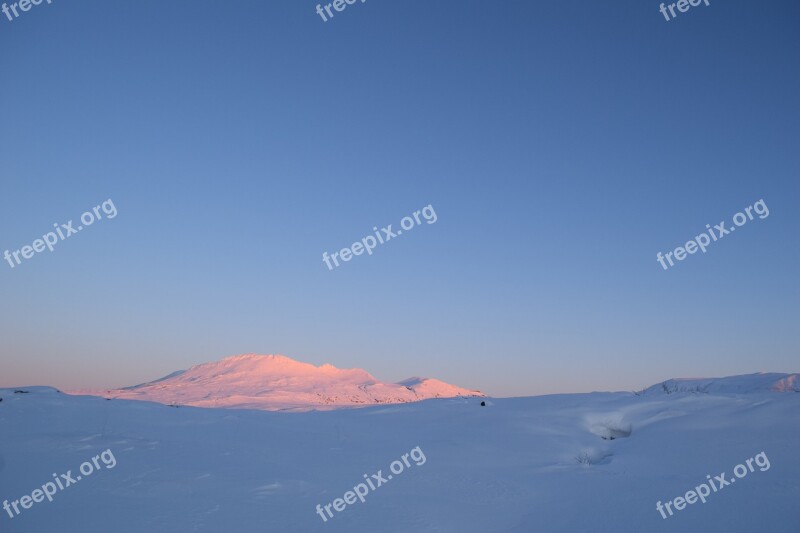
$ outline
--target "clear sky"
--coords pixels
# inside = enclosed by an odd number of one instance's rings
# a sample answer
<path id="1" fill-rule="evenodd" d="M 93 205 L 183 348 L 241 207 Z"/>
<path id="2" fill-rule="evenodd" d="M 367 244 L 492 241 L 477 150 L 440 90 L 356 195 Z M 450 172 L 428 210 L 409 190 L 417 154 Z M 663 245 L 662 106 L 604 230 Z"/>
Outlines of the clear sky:
<path id="1" fill-rule="evenodd" d="M 35 6 L 11 22 L 0 14 L 0 252 L 15 251 L 111 197 L 118 212 L 15 267 L 0 262 L 0 386 L 116 387 L 154 379 L 178 369 L 240 353 L 281 353 L 305 362 L 364 368 L 385 382 L 427 375 L 497 396 L 640 388 L 668 378 L 800 370 L 800 289 L 798 282 L 800 211 L 800 4 L 795 1 L 710 1 L 666 22 L 655 1 L 360 1 L 323 23 L 312 1 L 55 1 Z M 430 204 L 439 220 L 425 224 L 329 272 L 321 253 L 332 253 Z M 665 271 L 655 258 L 755 203 L 762 198 L 771 211 Z"/>

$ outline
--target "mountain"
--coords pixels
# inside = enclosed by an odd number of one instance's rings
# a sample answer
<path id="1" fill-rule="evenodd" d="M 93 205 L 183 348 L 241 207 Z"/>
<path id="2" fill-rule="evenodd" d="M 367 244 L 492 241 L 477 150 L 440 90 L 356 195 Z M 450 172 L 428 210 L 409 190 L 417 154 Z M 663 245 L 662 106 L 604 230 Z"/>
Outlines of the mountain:
<path id="1" fill-rule="evenodd" d="M 800 392 L 800 374 L 770 373 L 756 373 L 751 374 L 731 376 L 719 378 L 685 378 L 671 379 L 644 389 L 641 394 L 705 393 L 733 393 L 776 392 Z"/>
<path id="2" fill-rule="evenodd" d="M 117 399 L 142 400 L 174 405 L 187 405 L 200 407 L 241 408 L 267 410 L 324 410 L 342 407 L 405 403 L 434 398 L 485 396 L 478 391 L 468 390 L 431 378 L 412 378 L 399 383 L 383 383 L 362 369 L 340 369 L 328 364 L 317 366 L 297 361 L 282 355 L 261 355 L 250 354 L 229 357 L 219 361 L 194 366 L 187 370 L 175 372 L 158 380 L 120 389 L 103 391 L 74 391 L 70 394 L 92 394 Z"/>

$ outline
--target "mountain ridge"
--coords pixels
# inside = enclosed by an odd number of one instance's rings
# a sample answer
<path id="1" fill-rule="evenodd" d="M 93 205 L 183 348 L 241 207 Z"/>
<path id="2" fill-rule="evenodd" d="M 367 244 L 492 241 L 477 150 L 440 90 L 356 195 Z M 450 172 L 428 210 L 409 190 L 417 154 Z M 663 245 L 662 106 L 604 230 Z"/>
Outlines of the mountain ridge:
<path id="1" fill-rule="evenodd" d="M 758 373 L 709 378 L 673 378 L 653 385 L 644 389 L 637 394 L 653 394 L 698 393 L 741 393 L 764 392 L 800 392 L 800 374 L 794 373 Z"/>
<path id="2" fill-rule="evenodd" d="M 103 396 L 107 398 L 151 401 L 172 405 L 187 405 L 201 407 L 239 408 L 300 411 L 414 402 L 432 398 L 485 397 L 480 391 L 469 390 L 432 378 L 412 378 L 396 383 L 384 383 L 365 370 L 359 368 L 341 369 L 327 363 L 319 366 L 295 360 L 280 354 L 243 354 L 224 358 L 218 361 L 194 365 L 186 370 L 179 370 L 156 380 L 118 389 L 81 391 L 73 391 L 69 394 L 86 394 Z"/>

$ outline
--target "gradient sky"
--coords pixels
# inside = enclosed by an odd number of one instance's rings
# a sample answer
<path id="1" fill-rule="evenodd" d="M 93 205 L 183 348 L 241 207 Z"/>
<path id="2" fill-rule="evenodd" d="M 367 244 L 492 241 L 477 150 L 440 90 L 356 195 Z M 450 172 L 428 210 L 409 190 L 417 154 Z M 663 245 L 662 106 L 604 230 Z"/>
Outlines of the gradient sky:
<path id="1" fill-rule="evenodd" d="M 152 380 L 178 369 L 240 353 L 281 353 L 309 363 L 364 368 L 383 381 L 429 375 L 497 396 L 640 388 L 668 378 L 799 370 L 800 294 L 798 283 L 800 212 L 800 5 L 795 1 L 711 1 L 666 23 L 655 1 L 359 1 L 324 24 L 311 1 L 55 1 L 35 7 L 12 22 L 0 17 L 0 252 L 20 248 L 110 197 L 119 212 L 14 268 L 0 262 L 0 386 L 116 387 Z M 320 258 L 431 203 L 439 218 L 329 272 Z M 771 216 L 752 222 L 665 272 L 655 258 L 763 198 Z"/>

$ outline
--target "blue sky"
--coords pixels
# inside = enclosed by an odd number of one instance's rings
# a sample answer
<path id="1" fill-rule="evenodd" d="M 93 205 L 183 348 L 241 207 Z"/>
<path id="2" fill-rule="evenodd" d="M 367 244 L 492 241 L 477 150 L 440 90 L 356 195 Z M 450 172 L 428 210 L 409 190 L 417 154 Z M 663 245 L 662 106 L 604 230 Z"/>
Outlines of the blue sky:
<path id="1" fill-rule="evenodd" d="M 119 216 L 100 222 L 14 268 L 0 262 L 0 386 L 45 384 L 66 388 L 123 386 L 154 379 L 177 369 L 239 353 L 280 353 L 311 363 L 364 368 L 383 381 L 396 381 L 414 375 L 431 376 L 498 396 L 640 388 L 666 378 L 798 370 L 800 303 L 798 281 L 800 95 L 800 5 L 793 1 L 711 1 L 666 23 L 655 2 L 366 1 L 322 23 L 312 2 L 56 1 L 34 7 L 12 22 L 0 17 L 0 155 L 0 252 L 20 248 L 111 197 Z M 763 198 L 771 212 L 664 272 L 655 258 Z M 431 204 L 439 218 L 329 272 L 320 258 Z"/>

